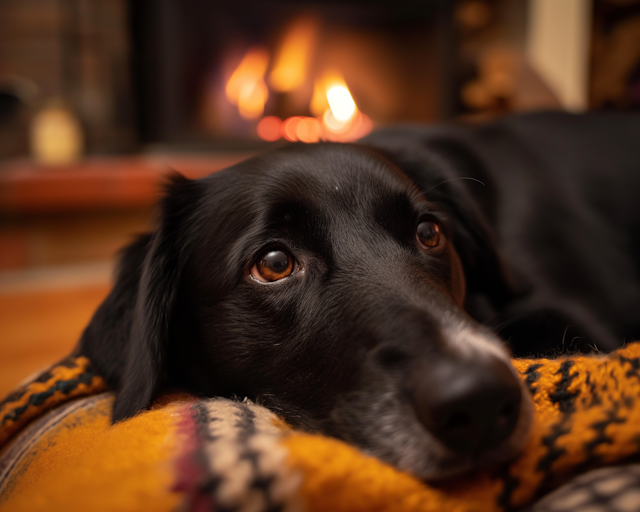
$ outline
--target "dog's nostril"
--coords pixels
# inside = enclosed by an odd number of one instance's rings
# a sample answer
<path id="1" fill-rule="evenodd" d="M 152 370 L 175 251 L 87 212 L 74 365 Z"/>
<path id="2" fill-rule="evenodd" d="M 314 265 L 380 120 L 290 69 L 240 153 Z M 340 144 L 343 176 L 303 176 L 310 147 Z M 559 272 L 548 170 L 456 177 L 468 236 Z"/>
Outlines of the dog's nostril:
<path id="1" fill-rule="evenodd" d="M 395 366 L 400 364 L 406 362 L 409 358 L 408 354 L 395 347 L 385 347 L 378 350 L 377 356 L 378 362 L 384 366 Z"/>
<path id="2" fill-rule="evenodd" d="M 505 400 L 499 409 L 498 420 L 499 424 L 508 423 L 512 419 L 514 414 L 516 411 L 516 407 L 515 400 L 510 400 Z"/>
<path id="3" fill-rule="evenodd" d="M 446 430 L 459 431 L 463 429 L 467 429 L 472 425 L 472 421 L 469 415 L 465 413 L 459 412 L 455 412 L 448 418 L 443 426 Z"/>
<path id="4" fill-rule="evenodd" d="M 507 440 L 513 431 L 518 420 L 520 412 L 521 393 L 519 383 L 506 364 L 498 360 L 491 360 L 487 362 L 469 362 L 449 361 L 441 362 L 432 372 L 418 377 L 418 382 L 412 394 L 417 416 L 426 429 L 451 450 L 461 454 L 474 455 L 494 447 Z"/>

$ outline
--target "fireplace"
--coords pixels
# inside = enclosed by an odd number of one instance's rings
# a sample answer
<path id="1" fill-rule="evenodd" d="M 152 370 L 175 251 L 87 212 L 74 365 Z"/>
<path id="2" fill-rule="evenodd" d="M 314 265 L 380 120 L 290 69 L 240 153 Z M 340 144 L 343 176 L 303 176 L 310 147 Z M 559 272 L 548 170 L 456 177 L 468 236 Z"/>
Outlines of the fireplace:
<path id="1" fill-rule="evenodd" d="M 63 105 L 82 129 L 85 154 L 96 155 L 152 150 L 173 151 L 179 150 L 256 149 L 287 140 L 350 140 L 375 127 L 398 122 L 437 122 L 455 119 L 479 120 L 510 112 L 564 107 L 565 91 L 557 94 L 558 77 L 545 75 L 552 68 L 539 68 L 537 38 L 527 36 L 542 18 L 531 15 L 533 6 L 553 7 L 565 3 L 522 0 L 237 0 L 229 3 L 210 0 L 69 0 L 45 3 L 34 11 L 28 2 L 0 2 L 0 45 L 4 50 L 0 65 L 0 159 L 30 156 L 29 132 L 34 119 L 51 105 Z M 589 55 L 585 75 L 561 82 L 584 89 L 580 108 L 637 110 L 640 43 L 637 37 L 640 0 L 596 0 L 576 55 Z M 557 45 L 564 45 L 561 26 Z M 553 57 L 553 43 L 545 56 Z M 556 63 L 554 73 L 564 71 Z M 566 66 L 569 76 L 575 66 Z"/>
<path id="2" fill-rule="evenodd" d="M 138 132 L 143 142 L 173 149 L 202 149 L 260 147 L 281 139 L 315 142 L 319 140 L 350 141 L 365 135 L 373 126 L 396 122 L 421 122 L 439 120 L 447 117 L 451 102 L 448 96 L 451 2 L 445 0 L 423 1 L 331 1 L 319 2 L 239 0 L 231 2 L 213 2 L 206 0 L 145 0 L 131 4 L 135 82 L 137 86 Z"/>

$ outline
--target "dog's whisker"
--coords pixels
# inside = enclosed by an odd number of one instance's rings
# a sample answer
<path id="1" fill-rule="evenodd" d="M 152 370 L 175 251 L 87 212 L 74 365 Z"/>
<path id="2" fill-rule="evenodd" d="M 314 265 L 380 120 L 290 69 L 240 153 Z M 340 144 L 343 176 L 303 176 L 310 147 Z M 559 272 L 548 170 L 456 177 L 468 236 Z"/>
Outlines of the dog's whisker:
<path id="1" fill-rule="evenodd" d="M 430 188 L 425 191 L 425 194 L 430 191 L 440 186 L 449 182 L 461 180 L 470 180 L 478 183 L 484 186 L 486 186 L 486 184 L 480 180 L 477 179 L 472 177 L 455 177 L 457 178 L 453 178 L 445 180 Z"/>
<path id="2" fill-rule="evenodd" d="M 582 336 L 578 336 L 574 337 L 571 341 L 571 342 L 569 346 L 571 347 L 574 343 L 576 339 L 583 339 L 586 337 Z"/>
<path id="3" fill-rule="evenodd" d="M 495 334 L 499 334 L 501 330 L 513 323 L 513 322 L 528 316 L 530 315 L 527 313 L 525 314 L 521 314 L 506 320 L 495 326 L 491 328 L 492 332 Z"/>
<path id="4" fill-rule="evenodd" d="M 590 344 L 587 344 L 587 346 L 593 349 L 596 353 L 601 353 L 602 351 L 597 347 L 598 346 L 594 343 Z"/>
<path id="5" fill-rule="evenodd" d="M 567 326 L 564 331 L 561 345 L 562 345 L 562 349 L 564 352 L 565 343 L 565 339 L 567 331 L 573 325 L 567 325 Z M 573 339 L 572 342 L 570 343 L 573 343 Z M 575 341 L 575 338 L 574 339 Z"/>

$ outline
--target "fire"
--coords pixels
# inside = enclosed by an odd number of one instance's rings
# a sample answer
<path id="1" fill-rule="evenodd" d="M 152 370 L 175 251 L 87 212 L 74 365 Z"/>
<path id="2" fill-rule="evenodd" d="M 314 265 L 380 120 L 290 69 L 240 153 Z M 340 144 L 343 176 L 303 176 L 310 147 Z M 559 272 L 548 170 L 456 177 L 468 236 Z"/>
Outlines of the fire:
<path id="1" fill-rule="evenodd" d="M 283 137 L 288 140 L 309 143 L 325 140 L 347 142 L 362 137 L 371 131 L 372 123 L 368 116 L 360 111 L 342 75 L 335 70 L 325 73 L 315 81 L 309 109 L 314 117 L 295 116 L 282 120 L 275 116 L 263 116 L 266 103 L 269 97 L 269 90 L 265 81 L 265 75 L 269 66 L 270 56 L 264 48 L 254 47 L 247 51 L 227 82 L 225 90 L 228 101 L 237 107 L 241 116 L 248 120 L 261 118 L 256 127 L 258 136 L 263 140 L 274 141 Z M 304 93 L 302 86 L 306 83 L 310 58 L 317 36 L 317 21 L 310 18 L 299 18 L 287 32 L 269 76 L 269 83 L 273 90 L 282 93 L 287 93 L 298 89 Z"/>
<path id="2" fill-rule="evenodd" d="M 371 122 L 369 118 L 359 111 L 356 104 L 342 75 L 336 72 L 326 75 L 322 82 L 316 82 L 316 88 L 310 106 L 311 110 L 317 112 L 324 108 L 321 118 L 326 140 L 343 141 L 350 141 L 366 135 L 371 129 Z"/>
<path id="3" fill-rule="evenodd" d="M 325 111 L 328 106 L 326 91 L 322 81 L 316 79 L 314 86 L 313 94 L 309 106 L 310 111 L 314 117 L 321 118 Z"/>
<path id="4" fill-rule="evenodd" d="M 263 115 L 264 107 L 269 95 L 268 89 L 264 77 L 269 61 L 269 55 L 267 51 L 261 48 L 252 48 L 247 51 L 242 60 L 227 82 L 225 91 L 228 101 L 238 107 L 240 115 L 246 119 L 256 119 Z"/>
<path id="5" fill-rule="evenodd" d="M 282 92 L 292 91 L 300 87 L 305 83 L 310 56 L 313 51 L 317 37 L 318 24 L 316 19 L 303 17 L 296 20 L 286 34 L 272 70 L 269 76 L 269 83 L 275 91 Z"/>
<path id="6" fill-rule="evenodd" d="M 258 136 L 262 139 L 266 141 L 276 141 L 282 137 L 282 121 L 278 117 L 274 116 L 267 116 L 260 120 L 257 126 L 257 130 Z"/>
<path id="7" fill-rule="evenodd" d="M 322 79 L 315 82 L 313 95 L 309 107 L 311 112 L 317 117 L 322 117 L 326 115 L 328 110 L 338 123 L 346 123 L 356 114 L 357 108 L 345 81 L 341 74 L 335 71 L 327 74 Z"/>
<path id="8" fill-rule="evenodd" d="M 357 110 L 356 105 L 346 85 L 333 85 L 327 92 L 327 98 L 332 116 L 340 122 L 345 123 L 353 117 Z"/>
<path id="9" fill-rule="evenodd" d="M 298 141 L 310 143 L 326 140 L 345 142 L 355 140 L 371 132 L 372 124 L 368 116 L 359 111 L 344 79 L 335 72 L 321 80 L 315 82 L 314 90 L 309 107 L 315 117 L 295 116 L 288 118 L 283 121 L 274 116 L 265 117 L 258 123 L 257 130 L 258 135 L 264 140 L 274 141 L 282 137 L 290 141 Z"/>

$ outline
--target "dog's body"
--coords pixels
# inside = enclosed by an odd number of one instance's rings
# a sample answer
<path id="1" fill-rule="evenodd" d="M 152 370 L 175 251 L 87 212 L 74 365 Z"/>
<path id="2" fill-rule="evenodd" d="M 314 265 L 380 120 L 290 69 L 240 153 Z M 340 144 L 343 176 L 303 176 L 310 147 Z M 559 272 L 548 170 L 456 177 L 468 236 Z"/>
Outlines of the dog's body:
<path id="1" fill-rule="evenodd" d="M 517 356 L 539 355 L 564 349 L 577 350 L 590 346 L 600 350 L 612 350 L 623 342 L 640 339 L 640 207 L 640 115 L 602 113 L 579 116 L 557 113 L 545 113 L 506 118 L 490 125 L 463 129 L 417 128 L 384 130 L 371 136 L 367 142 L 381 149 L 422 187 L 430 187 L 436 184 L 433 176 L 422 169 L 440 162 L 443 179 L 470 178 L 483 182 L 463 180 L 453 182 L 442 194 L 466 194 L 479 208 L 494 238 L 514 295 L 496 308 L 481 297 L 468 297 L 466 308 L 476 320 L 491 324 Z M 438 187 L 430 192 L 437 195 Z"/>
<path id="2" fill-rule="evenodd" d="M 88 356 L 116 390 L 115 422 L 147 408 L 160 386 L 177 386 L 202 395 L 246 396 L 273 409 L 296 426 L 338 436 L 422 478 L 434 478 L 505 460 L 523 447 L 531 418 L 529 396 L 508 362 L 508 353 L 486 323 L 506 338 L 516 355 L 589 344 L 607 350 L 640 335 L 640 323 L 634 314 L 640 304 L 639 244 L 634 242 L 640 215 L 635 208 L 635 193 L 640 192 L 640 151 L 634 142 L 640 132 L 639 116 L 541 114 L 508 119 L 490 126 L 471 128 L 397 128 L 378 132 L 357 145 L 326 144 L 288 147 L 197 181 L 175 178 L 162 204 L 161 222 L 155 233 L 142 236 L 124 252 L 116 285 L 83 334 L 79 351 Z"/>

